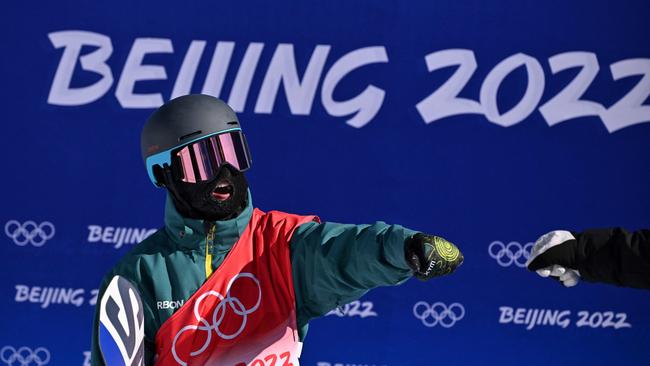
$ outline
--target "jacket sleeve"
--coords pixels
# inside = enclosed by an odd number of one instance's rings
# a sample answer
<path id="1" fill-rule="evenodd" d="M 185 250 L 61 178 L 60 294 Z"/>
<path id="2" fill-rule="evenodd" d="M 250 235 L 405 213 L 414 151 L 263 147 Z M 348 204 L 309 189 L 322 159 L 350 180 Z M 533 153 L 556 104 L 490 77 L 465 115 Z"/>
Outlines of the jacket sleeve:
<path id="1" fill-rule="evenodd" d="M 309 222 L 298 227 L 291 238 L 291 257 L 299 326 L 306 325 L 309 319 L 326 314 L 330 310 L 359 298 L 372 288 L 402 283 L 412 276 L 412 272 L 404 257 L 404 241 L 416 232 L 397 225 L 390 225 L 380 222 L 370 225 L 352 225 L 346 224 Z"/>
<path id="2" fill-rule="evenodd" d="M 99 288 L 97 302 L 95 306 L 95 310 L 92 327 L 91 346 L 91 366 L 107 366 L 103 360 L 99 345 L 99 319 L 101 300 L 109 281 L 115 274 L 111 272 L 104 277 Z M 145 347 L 145 366 L 153 365 L 153 361 L 156 349 L 154 343 L 145 337 L 144 343 Z M 151 312 L 147 305 L 143 303 L 144 307 L 144 316 L 150 316 Z"/>
<path id="3" fill-rule="evenodd" d="M 610 229 L 599 229 L 589 230 L 574 234 L 577 240 L 578 250 L 578 269 L 582 277 L 589 281 L 610 283 L 621 286 L 650 289 L 650 230 L 641 230 L 634 232 L 629 232 L 621 228 L 612 228 Z"/>

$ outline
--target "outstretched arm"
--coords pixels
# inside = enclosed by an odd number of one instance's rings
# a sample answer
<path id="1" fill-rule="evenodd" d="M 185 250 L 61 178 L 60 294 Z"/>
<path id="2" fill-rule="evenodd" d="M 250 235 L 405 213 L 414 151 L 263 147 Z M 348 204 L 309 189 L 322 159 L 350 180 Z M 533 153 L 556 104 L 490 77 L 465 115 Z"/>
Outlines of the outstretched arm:
<path id="1" fill-rule="evenodd" d="M 576 234 L 566 231 L 555 231 L 542 236 L 536 243 L 530 258 L 528 268 L 535 271 L 544 276 L 553 275 L 559 275 L 561 281 L 565 282 L 562 278 L 576 277 L 568 283 L 573 286 L 580 277 L 593 282 L 603 282 L 623 286 L 650 289 L 650 230 L 641 230 L 634 232 L 629 232 L 621 228 L 587 230 Z"/>
<path id="2" fill-rule="evenodd" d="M 464 260 L 456 247 L 441 238 L 421 234 L 398 225 L 390 225 L 380 222 L 370 225 L 358 225 L 309 222 L 298 227 L 291 240 L 291 251 L 294 283 L 298 312 L 298 322 L 301 327 L 312 318 L 326 314 L 330 310 L 359 298 L 372 288 L 402 283 L 415 274 L 419 279 L 427 279 L 452 272 Z"/>

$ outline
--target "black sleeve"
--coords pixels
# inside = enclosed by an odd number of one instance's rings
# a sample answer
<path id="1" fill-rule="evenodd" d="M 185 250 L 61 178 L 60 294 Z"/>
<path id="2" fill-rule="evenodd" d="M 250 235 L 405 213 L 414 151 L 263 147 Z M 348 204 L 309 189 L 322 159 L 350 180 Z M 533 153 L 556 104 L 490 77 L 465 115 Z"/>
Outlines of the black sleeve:
<path id="1" fill-rule="evenodd" d="M 577 240 L 578 269 L 581 276 L 588 281 L 609 283 L 621 286 L 650 289 L 650 230 L 641 230 L 634 232 L 629 232 L 621 228 L 612 228 L 610 229 L 595 229 L 573 234 Z"/>

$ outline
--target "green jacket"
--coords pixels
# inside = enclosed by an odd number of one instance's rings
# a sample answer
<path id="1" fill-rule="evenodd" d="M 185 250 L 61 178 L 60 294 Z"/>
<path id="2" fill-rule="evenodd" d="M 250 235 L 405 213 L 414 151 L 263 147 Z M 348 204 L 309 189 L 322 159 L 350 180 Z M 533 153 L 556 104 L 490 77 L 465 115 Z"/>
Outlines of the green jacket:
<path id="1" fill-rule="evenodd" d="M 380 286 L 393 285 L 406 281 L 413 274 L 404 258 L 404 241 L 417 232 L 395 225 L 390 225 L 380 222 L 370 225 L 357 225 L 310 222 L 299 226 L 292 237 L 290 250 L 297 310 L 297 318 L 301 339 L 306 335 L 309 320 L 322 315 L 337 307 L 358 299 L 370 289 Z M 159 328 L 204 282 L 209 274 L 220 266 L 228 252 L 247 226 L 253 210 L 252 201 L 249 193 L 248 206 L 237 218 L 213 223 L 185 218 L 178 213 L 170 197 L 166 198 L 165 227 L 138 244 L 115 265 L 105 276 L 99 288 L 99 299 L 113 275 L 120 275 L 130 280 L 139 290 L 143 301 L 145 326 L 146 364 L 151 364 L 155 352 L 154 339 Z M 91 365 L 104 365 L 99 352 L 98 337 L 99 301 L 94 316 L 91 353 Z"/>

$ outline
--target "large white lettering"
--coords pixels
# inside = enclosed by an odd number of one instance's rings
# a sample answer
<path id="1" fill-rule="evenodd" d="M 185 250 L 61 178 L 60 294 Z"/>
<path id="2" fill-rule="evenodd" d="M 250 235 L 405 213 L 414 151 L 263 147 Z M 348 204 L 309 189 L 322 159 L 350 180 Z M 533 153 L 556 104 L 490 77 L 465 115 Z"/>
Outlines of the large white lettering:
<path id="1" fill-rule="evenodd" d="M 175 49 L 170 38 L 135 38 L 121 71 L 110 69 L 113 46 L 111 39 L 103 34 L 79 30 L 64 30 L 47 34 L 55 49 L 63 49 L 48 96 L 49 105 L 78 106 L 92 103 L 108 94 L 116 77 L 115 98 L 123 108 L 156 108 L 169 99 L 199 91 L 193 90 L 201 73 L 205 74 L 200 92 L 224 99 L 238 113 L 252 107 L 247 98 L 256 92 L 253 88 L 255 77 L 262 78 L 252 112 L 260 114 L 272 114 L 281 88 L 292 115 L 310 115 L 320 86 L 320 103 L 329 116 L 346 118 L 346 124 L 356 128 L 364 127 L 376 117 L 384 102 L 386 91 L 369 82 L 362 92 L 346 100 L 334 100 L 334 92 L 355 71 L 364 66 L 389 62 L 386 48 L 382 46 L 363 47 L 349 51 L 326 68 L 332 45 L 316 45 L 301 75 L 295 61 L 304 58 L 305 49 L 298 49 L 291 43 L 282 43 L 270 49 L 263 43 L 256 42 L 240 45 L 227 41 L 217 41 L 210 56 L 206 49 L 211 46 L 207 40 L 193 40 L 188 45 L 179 47 L 184 53 L 179 69 L 172 72 L 176 79 L 168 81 L 168 68 Z M 640 75 L 638 83 L 608 108 L 597 102 L 582 98 L 601 70 L 595 53 L 582 51 L 559 53 L 548 58 L 552 75 L 571 69 L 579 68 L 579 72 L 564 88 L 541 104 L 547 78 L 539 60 L 523 53 L 516 53 L 503 59 L 486 74 L 480 88 L 478 98 L 459 97 L 468 92 L 465 88 L 479 69 L 475 52 L 468 49 L 447 49 L 430 52 L 424 58 L 427 70 L 432 73 L 444 68 L 457 67 L 451 76 L 434 91 L 414 105 L 425 124 L 451 117 L 468 114 L 481 114 L 490 122 L 503 127 L 518 125 L 538 109 L 549 126 L 584 117 L 599 117 L 610 133 L 637 124 L 650 122 L 650 105 L 644 104 L 650 94 L 650 58 L 632 58 L 612 63 L 609 68 L 613 81 Z M 525 70 L 527 78 L 524 94 L 506 111 L 499 111 L 498 95 L 504 80 L 521 67 Z M 147 81 L 170 88 L 147 93 L 137 93 L 138 85 Z M 78 86 L 78 79 L 90 75 L 100 76 L 89 85 Z M 233 65 L 235 47 L 242 47 L 243 56 Z M 267 65 L 261 64 L 263 52 L 273 52 Z M 230 74 L 233 81 L 229 91 L 224 89 Z M 155 55 L 155 61 L 147 61 L 147 55 Z M 201 70 L 201 64 L 208 64 L 207 72 Z M 203 57 L 210 57 L 210 63 L 202 62 Z"/>
<path id="2" fill-rule="evenodd" d="M 330 115 L 335 116 L 344 116 L 354 114 L 354 116 L 347 121 L 348 125 L 358 128 L 362 127 L 371 121 L 378 112 L 382 105 L 385 95 L 385 91 L 373 85 L 369 85 L 365 90 L 355 97 L 346 101 L 338 102 L 333 99 L 333 93 L 336 86 L 347 74 L 362 66 L 374 63 L 384 63 L 388 62 L 388 58 L 386 50 L 383 46 L 376 46 L 374 47 L 368 47 L 350 52 L 337 61 L 331 68 L 324 79 L 321 96 L 323 105 Z"/>
<path id="3" fill-rule="evenodd" d="M 279 44 L 272 59 L 263 82 L 255 108 L 255 113 L 271 113 L 273 109 L 278 91 L 281 83 L 284 85 L 284 89 L 291 112 L 296 115 L 306 115 L 310 114 L 316 89 L 321 76 L 326 59 L 331 46 L 321 45 L 317 46 L 314 51 L 304 74 L 302 82 L 298 77 L 293 45 L 287 44 Z"/>
<path id="4" fill-rule="evenodd" d="M 113 50 L 110 38 L 102 34 L 84 31 L 61 31 L 48 34 L 49 39 L 55 48 L 65 48 L 62 55 L 49 92 L 48 103 L 55 105 L 70 106 L 81 105 L 93 102 L 103 96 L 109 89 L 113 82 L 113 76 L 110 68 L 106 63 Z M 72 88 L 71 82 L 78 59 L 82 70 L 93 72 L 102 76 L 100 80 L 89 86 Z M 88 54 L 80 56 L 83 46 L 93 46 L 99 48 Z"/>
<path id="5" fill-rule="evenodd" d="M 173 53 L 172 41 L 168 39 L 150 38 L 139 38 L 135 40 L 127 59 L 115 93 L 117 99 L 124 108 L 156 108 L 164 103 L 161 93 L 135 94 L 134 88 L 137 81 L 150 80 L 163 80 L 168 78 L 164 67 L 159 65 L 143 65 L 143 60 L 146 54 L 153 53 Z"/>

